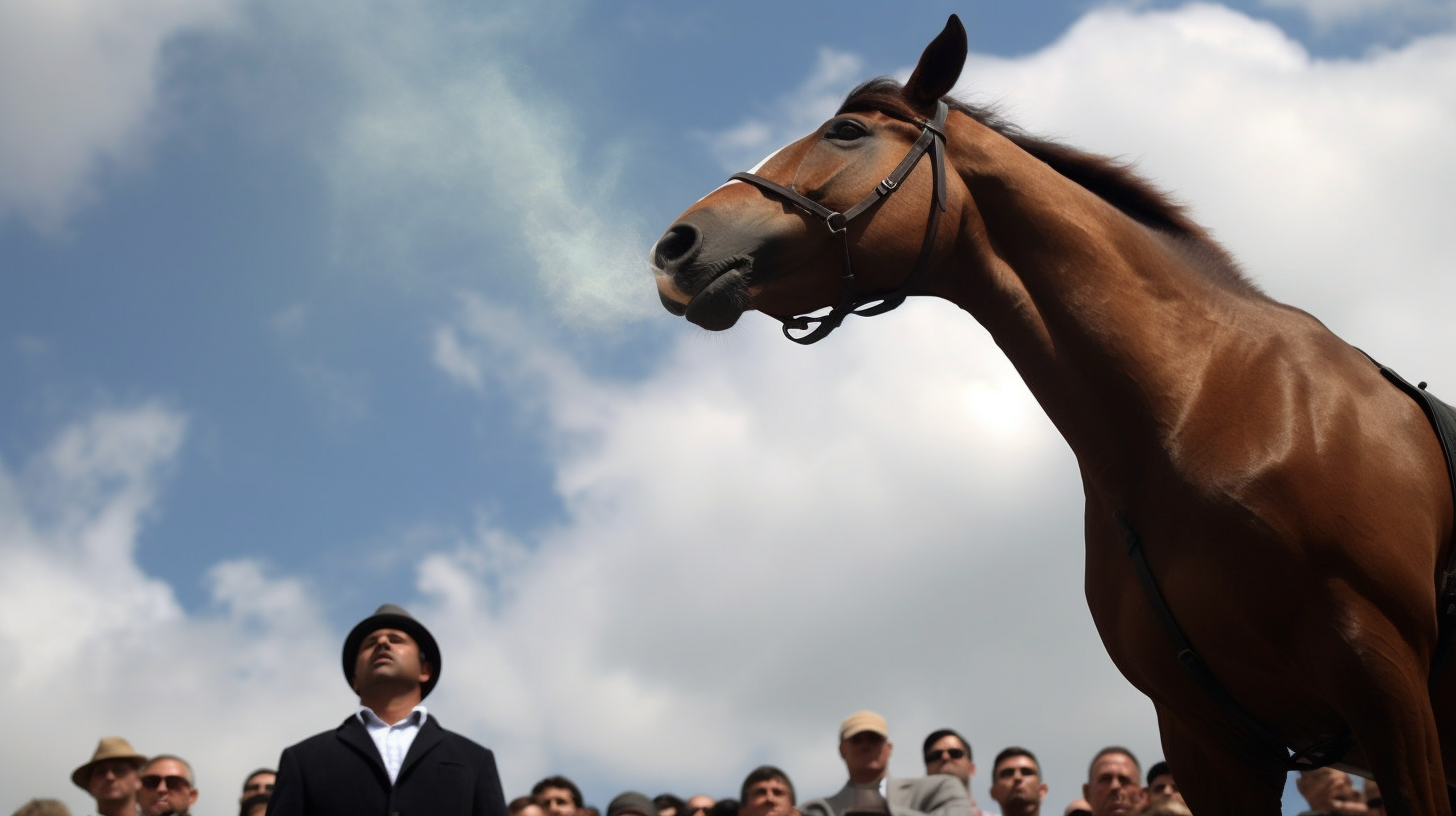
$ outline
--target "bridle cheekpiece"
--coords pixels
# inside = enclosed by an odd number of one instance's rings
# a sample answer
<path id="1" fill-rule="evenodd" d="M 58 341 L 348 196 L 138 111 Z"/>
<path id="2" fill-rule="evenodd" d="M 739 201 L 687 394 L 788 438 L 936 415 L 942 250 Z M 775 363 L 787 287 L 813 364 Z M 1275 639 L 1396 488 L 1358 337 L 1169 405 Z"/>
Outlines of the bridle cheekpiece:
<path id="1" fill-rule="evenodd" d="M 896 309 L 909 294 L 908 289 L 929 263 L 940 214 L 946 210 L 945 153 L 944 127 L 948 114 L 948 105 L 938 100 L 934 120 L 914 120 L 921 128 L 921 135 L 895 169 L 857 204 L 842 213 L 830 209 L 784 186 L 750 172 L 737 172 L 729 178 L 752 184 L 785 200 L 792 205 L 823 221 L 831 234 L 839 237 L 843 248 L 844 292 L 840 302 L 826 315 L 813 318 L 812 313 L 780 319 L 785 337 L 799 344 L 810 344 L 827 337 L 848 315 L 873 316 Z M 905 179 L 927 152 L 931 155 L 934 181 L 934 204 L 931 208 L 920 255 L 911 273 L 900 286 L 888 292 L 853 294 L 853 275 L 847 231 L 848 223 L 900 188 Z"/>

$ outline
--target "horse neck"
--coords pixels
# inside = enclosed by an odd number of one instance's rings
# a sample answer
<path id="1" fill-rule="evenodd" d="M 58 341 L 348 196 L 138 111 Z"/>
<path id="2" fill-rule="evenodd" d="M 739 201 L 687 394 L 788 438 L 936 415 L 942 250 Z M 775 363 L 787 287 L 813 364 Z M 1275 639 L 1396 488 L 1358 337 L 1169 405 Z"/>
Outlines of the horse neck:
<path id="1" fill-rule="evenodd" d="M 1251 300 L 1196 270 L 1186 241 L 1148 228 L 1000 137 L 998 145 L 952 157 L 976 207 L 965 209 L 953 267 L 943 270 L 941 295 L 974 315 L 992 334 L 1087 469 L 1099 459 L 1120 458 L 1133 448 L 1152 443 L 1186 411 L 1220 332 Z"/>

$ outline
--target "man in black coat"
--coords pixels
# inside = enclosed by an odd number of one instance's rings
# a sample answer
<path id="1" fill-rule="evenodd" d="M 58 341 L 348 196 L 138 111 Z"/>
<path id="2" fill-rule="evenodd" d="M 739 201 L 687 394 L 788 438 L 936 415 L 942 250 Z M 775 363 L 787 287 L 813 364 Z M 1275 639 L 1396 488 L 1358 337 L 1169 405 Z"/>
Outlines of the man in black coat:
<path id="1" fill-rule="evenodd" d="M 492 751 L 443 728 L 421 703 L 439 680 L 441 655 L 429 631 L 398 606 L 386 605 L 353 628 L 343 646 L 343 670 L 359 699 L 361 708 L 337 729 L 319 734 L 282 751 L 277 780 L 266 814 L 272 816 L 507 816 L 507 810 Z"/>

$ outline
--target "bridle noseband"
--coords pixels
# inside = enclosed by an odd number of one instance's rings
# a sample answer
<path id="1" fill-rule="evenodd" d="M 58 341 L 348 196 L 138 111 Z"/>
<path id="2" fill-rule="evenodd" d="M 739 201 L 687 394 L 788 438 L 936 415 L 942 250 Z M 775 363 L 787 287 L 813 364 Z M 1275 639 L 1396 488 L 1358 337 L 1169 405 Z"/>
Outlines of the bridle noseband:
<path id="1" fill-rule="evenodd" d="M 843 213 L 834 211 L 784 186 L 750 172 L 735 173 L 730 179 L 747 182 L 775 195 L 824 222 L 831 234 L 840 238 L 844 254 L 844 293 L 839 304 L 826 315 L 817 318 L 807 314 L 780 319 L 785 337 L 799 344 L 810 344 L 827 337 L 850 313 L 868 317 L 896 309 L 909 294 L 907 290 L 929 263 L 940 214 L 946 210 L 945 155 L 944 125 L 948 115 L 948 105 L 938 100 L 934 120 L 913 120 L 923 131 L 902 161 L 861 201 Z M 855 295 L 852 290 L 853 276 L 847 232 L 848 223 L 897 190 L 926 152 L 931 154 L 934 180 L 934 204 L 931 208 L 920 255 L 914 269 L 900 286 L 888 292 Z M 808 333 L 795 336 L 795 331 Z"/>

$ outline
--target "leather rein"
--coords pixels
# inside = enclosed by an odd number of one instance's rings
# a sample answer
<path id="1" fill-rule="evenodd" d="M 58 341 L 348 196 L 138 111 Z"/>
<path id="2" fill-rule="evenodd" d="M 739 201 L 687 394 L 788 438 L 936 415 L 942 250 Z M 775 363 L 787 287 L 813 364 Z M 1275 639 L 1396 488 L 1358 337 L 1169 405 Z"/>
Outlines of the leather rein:
<path id="1" fill-rule="evenodd" d="M 944 128 L 949 109 L 945 101 L 938 101 L 934 120 L 909 120 L 921 127 L 921 135 L 895 169 L 857 204 L 842 213 L 830 209 L 789 188 L 750 172 L 735 173 L 729 179 L 750 183 L 823 221 L 831 234 L 839 237 L 843 249 L 844 291 L 839 303 L 826 315 L 814 317 L 812 313 L 779 319 L 783 326 L 784 337 L 807 346 L 829 335 L 850 313 L 868 317 L 896 309 L 909 294 L 908 289 L 929 263 L 940 214 L 946 210 L 945 143 Z M 900 286 L 887 292 L 855 294 L 853 290 L 854 277 L 847 229 L 848 223 L 900 188 L 901 184 L 928 151 L 931 157 L 934 180 L 934 205 L 931 209 L 921 250 L 916 266 Z"/>

